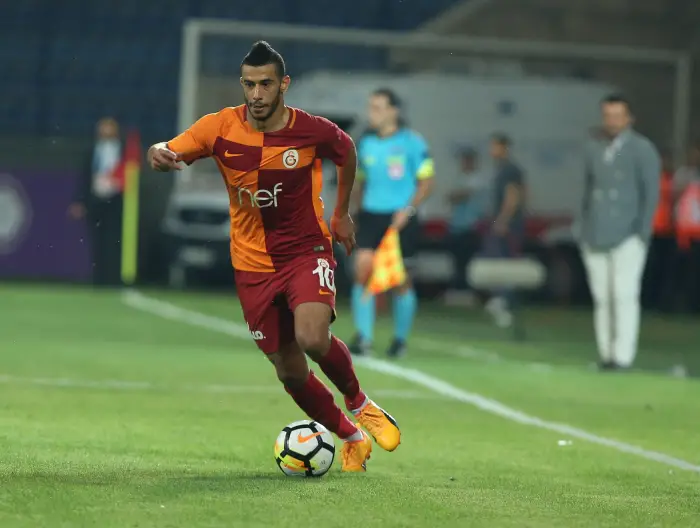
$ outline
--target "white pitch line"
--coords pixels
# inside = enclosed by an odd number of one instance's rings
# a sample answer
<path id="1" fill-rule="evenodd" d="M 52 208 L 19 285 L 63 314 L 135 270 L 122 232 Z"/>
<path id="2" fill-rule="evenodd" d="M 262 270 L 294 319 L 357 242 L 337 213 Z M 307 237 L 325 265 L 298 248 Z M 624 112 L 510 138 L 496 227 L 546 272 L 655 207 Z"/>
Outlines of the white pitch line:
<path id="1" fill-rule="evenodd" d="M 447 346 L 439 341 L 417 338 L 419 339 L 412 339 L 411 344 L 428 351 L 432 350 L 463 358 L 488 362 L 493 362 L 504 361 L 500 355 L 493 352 L 482 350 L 478 348 L 464 345 L 452 346 L 451 344 Z"/>
<path id="2" fill-rule="evenodd" d="M 511 408 L 497 401 L 472 392 L 465 391 L 442 380 L 417 370 L 403 367 L 387 361 L 371 358 L 354 358 L 355 363 L 373 371 L 415 383 L 436 393 L 470 405 L 513 422 L 536 427 L 600 445 L 680 469 L 700 473 L 700 466 L 669 455 L 593 434 L 566 424 L 551 422 L 532 416 Z M 128 306 L 164 318 L 223 333 L 237 338 L 250 339 L 250 335 L 246 327 L 237 323 L 182 308 L 170 303 L 148 297 L 135 291 L 128 291 L 123 296 L 123 302 Z"/>
<path id="3" fill-rule="evenodd" d="M 222 384 L 195 384 L 173 385 L 161 384 L 145 381 L 107 380 L 97 380 L 68 378 L 22 377 L 7 375 L 0 375 L 0 384 L 34 385 L 59 388 L 75 389 L 86 388 L 102 390 L 133 391 L 170 391 L 208 393 L 263 393 L 280 394 L 281 389 L 279 385 L 244 385 Z M 441 399 L 440 395 L 432 395 L 410 390 L 382 389 L 375 389 L 374 393 L 385 398 L 390 398 L 420 400 Z"/>
<path id="4" fill-rule="evenodd" d="M 464 345 L 454 345 L 451 343 L 446 344 L 438 341 L 418 338 L 420 339 L 412 339 L 411 344 L 427 351 L 437 351 L 452 356 L 487 363 L 494 363 L 501 362 L 511 364 L 516 364 L 529 369 L 535 372 L 548 373 L 554 371 L 554 366 L 550 364 L 541 362 L 537 362 L 515 361 L 504 357 L 496 353 L 472 346 Z"/>

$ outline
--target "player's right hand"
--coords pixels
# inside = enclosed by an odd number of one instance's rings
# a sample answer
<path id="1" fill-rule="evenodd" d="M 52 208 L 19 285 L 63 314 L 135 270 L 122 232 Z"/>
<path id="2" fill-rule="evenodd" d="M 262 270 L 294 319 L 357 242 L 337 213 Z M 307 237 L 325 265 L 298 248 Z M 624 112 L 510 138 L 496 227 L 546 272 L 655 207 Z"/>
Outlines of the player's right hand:
<path id="1" fill-rule="evenodd" d="M 163 146 L 158 146 L 154 145 L 149 149 L 148 158 L 149 163 L 152 169 L 161 172 L 168 172 L 172 170 L 182 170 L 179 156 L 174 152 Z"/>

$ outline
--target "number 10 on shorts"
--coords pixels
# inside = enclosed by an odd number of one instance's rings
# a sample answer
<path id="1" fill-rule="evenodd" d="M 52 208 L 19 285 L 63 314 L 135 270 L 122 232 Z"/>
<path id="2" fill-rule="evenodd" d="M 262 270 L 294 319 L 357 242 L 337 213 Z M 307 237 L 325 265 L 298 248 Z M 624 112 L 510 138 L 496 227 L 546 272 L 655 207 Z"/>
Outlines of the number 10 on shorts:
<path id="1" fill-rule="evenodd" d="M 327 289 L 335 293 L 334 272 L 329 263 L 326 259 L 320 258 L 317 260 L 318 264 L 312 273 L 318 276 L 319 280 L 319 285 L 321 289 Z"/>

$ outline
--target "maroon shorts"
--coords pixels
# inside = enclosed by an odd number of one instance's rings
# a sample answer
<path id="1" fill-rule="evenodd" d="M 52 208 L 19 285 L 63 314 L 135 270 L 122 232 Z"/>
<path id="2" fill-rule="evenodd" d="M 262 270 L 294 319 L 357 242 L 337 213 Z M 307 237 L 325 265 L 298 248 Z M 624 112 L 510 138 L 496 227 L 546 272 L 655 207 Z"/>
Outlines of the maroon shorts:
<path id="1" fill-rule="evenodd" d="M 302 303 L 317 302 L 329 305 L 332 311 L 331 323 L 335 318 L 335 289 L 334 274 L 336 263 L 332 256 L 320 256 L 316 255 L 300 257 L 290 262 L 282 269 L 275 272 L 253 272 L 236 270 L 235 279 L 238 296 L 243 310 L 243 314 L 252 338 L 265 354 L 275 353 L 283 346 L 295 340 L 293 311 Z"/>

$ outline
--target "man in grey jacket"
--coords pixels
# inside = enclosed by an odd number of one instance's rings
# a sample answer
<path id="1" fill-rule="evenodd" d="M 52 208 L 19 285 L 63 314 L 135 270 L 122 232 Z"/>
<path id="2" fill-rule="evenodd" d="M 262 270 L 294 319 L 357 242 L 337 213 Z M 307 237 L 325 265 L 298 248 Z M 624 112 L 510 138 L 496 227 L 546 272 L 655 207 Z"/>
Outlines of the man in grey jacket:
<path id="1" fill-rule="evenodd" d="M 652 221 L 658 200 L 661 169 L 660 156 L 650 140 L 632 129 L 632 117 L 628 101 L 621 95 L 610 95 L 601 102 L 603 133 L 587 145 L 585 157 L 586 164 L 585 187 L 580 226 L 581 249 L 595 306 L 594 323 L 601 370 L 617 370 L 631 367 L 636 355 L 641 312 L 640 303 L 641 280 L 652 230 Z"/>

